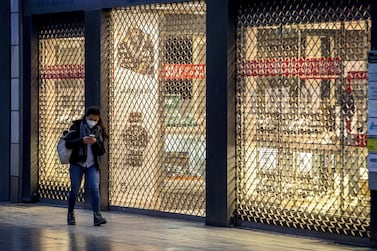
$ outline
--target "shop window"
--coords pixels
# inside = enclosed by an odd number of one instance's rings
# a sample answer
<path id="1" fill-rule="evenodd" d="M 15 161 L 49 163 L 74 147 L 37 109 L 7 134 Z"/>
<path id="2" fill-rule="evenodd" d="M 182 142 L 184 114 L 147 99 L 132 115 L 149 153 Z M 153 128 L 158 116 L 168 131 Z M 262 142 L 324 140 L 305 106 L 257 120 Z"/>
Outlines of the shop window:
<path id="1" fill-rule="evenodd" d="M 55 107 L 54 105 L 56 120 L 57 122 L 66 124 L 70 122 L 75 119 L 79 119 L 82 115 L 82 111 L 73 108 L 72 105 L 76 102 L 84 102 L 84 98 L 81 95 L 81 93 L 77 93 L 77 89 L 81 86 L 79 82 L 81 80 L 69 80 L 63 81 L 58 79 L 55 83 Z"/>
<path id="2" fill-rule="evenodd" d="M 82 17 L 70 17 L 64 14 L 64 18 L 52 18 L 44 19 L 44 23 L 38 27 L 38 50 L 34 51 L 38 57 L 39 73 L 38 71 L 39 83 L 38 104 L 38 120 L 39 126 L 38 149 L 38 192 L 41 199 L 62 201 L 67 199 L 69 188 L 69 171 L 66 165 L 60 164 L 56 151 L 56 143 L 62 132 L 68 129 L 72 121 L 81 118 L 84 110 L 85 112 L 85 59 L 84 57 L 85 51 L 84 25 Z M 78 201 L 83 202 L 83 185 L 80 189 Z"/>
<path id="3" fill-rule="evenodd" d="M 191 38 L 179 37 L 168 37 L 165 42 L 165 61 L 167 64 L 178 65 L 188 65 L 192 64 L 193 60 L 193 47 Z M 166 96 L 178 96 L 184 100 L 188 100 L 192 98 L 192 80 L 178 79 L 180 80 L 165 80 L 165 92 Z M 184 71 L 187 68 L 183 68 Z"/>
<path id="4" fill-rule="evenodd" d="M 196 126 L 197 122 L 194 117 L 190 112 L 190 111 L 194 105 L 193 102 L 193 92 L 194 78 L 196 78 L 197 65 L 193 65 L 193 40 L 191 36 L 185 36 L 181 36 L 167 37 L 164 43 L 164 60 L 165 64 L 170 70 L 171 75 L 165 72 L 165 79 L 163 82 L 164 88 L 163 93 L 165 102 L 164 106 L 165 110 L 165 124 L 168 126 Z"/>
<path id="5" fill-rule="evenodd" d="M 84 70 L 83 65 L 79 63 L 84 57 L 84 53 L 81 47 L 83 45 L 76 39 L 60 39 L 56 41 L 54 55 L 55 64 L 50 66 L 49 67 L 49 78 L 54 79 L 55 84 L 55 93 L 54 95 L 55 99 L 54 106 L 56 121 L 60 123 L 69 123 L 75 119 L 79 119 L 82 115 L 82 111 L 74 108 L 76 107 L 71 106 L 77 102 L 84 103 L 84 98 L 81 92 L 76 91 L 80 88 L 82 80 L 80 80 L 84 74 Z"/>
<path id="6" fill-rule="evenodd" d="M 297 6 L 291 11 L 275 10 L 275 6 L 256 8 L 257 4 L 253 3 L 247 13 L 238 19 L 238 50 L 237 115 L 237 153 L 240 157 L 238 163 L 238 184 L 240 188 L 238 212 L 243 220 L 312 229 L 313 219 L 321 225 L 321 231 L 338 232 L 361 236 L 368 236 L 367 230 L 369 213 L 369 195 L 366 188 L 367 180 L 366 157 L 368 152 L 366 132 L 367 120 L 367 56 L 370 19 L 368 12 L 353 5 L 352 9 L 344 8 L 345 13 L 340 13 L 339 19 L 329 20 L 337 15 L 333 9 L 326 14 L 326 8 L 318 9 L 317 14 L 321 17 L 316 20 L 313 10 L 297 12 Z M 333 222 L 342 222 L 342 229 L 335 229 Z M 352 18 L 358 15 L 364 16 L 365 20 L 356 20 Z M 362 225 L 355 222 L 355 214 L 359 223 L 362 218 Z M 295 219 L 292 218 L 293 212 L 297 213 Z"/>
<path id="7" fill-rule="evenodd" d="M 205 215 L 205 178 L 205 61 L 206 49 L 205 30 L 205 2 L 196 1 L 184 3 L 133 6 L 111 10 L 109 26 L 110 61 L 109 102 L 109 193 L 110 205 L 183 214 Z"/>
<path id="8" fill-rule="evenodd" d="M 346 30 L 345 33 L 345 56 L 346 60 L 354 60 L 356 61 L 361 60 L 367 58 L 367 49 L 365 46 L 367 39 L 366 32 L 363 30 Z"/>
<path id="9" fill-rule="evenodd" d="M 289 28 L 283 27 L 285 28 L 270 28 L 266 29 L 264 28 L 258 29 L 257 36 L 257 42 L 258 40 L 257 48 L 258 58 L 280 58 L 278 57 L 287 58 L 298 57 L 298 39 L 299 39 L 297 30 L 287 27 Z"/>

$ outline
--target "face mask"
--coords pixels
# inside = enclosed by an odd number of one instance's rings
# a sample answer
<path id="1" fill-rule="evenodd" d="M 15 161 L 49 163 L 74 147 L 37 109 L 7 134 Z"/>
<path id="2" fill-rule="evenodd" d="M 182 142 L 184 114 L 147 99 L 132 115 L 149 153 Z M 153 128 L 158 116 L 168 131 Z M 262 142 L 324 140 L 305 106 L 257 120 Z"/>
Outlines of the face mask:
<path id="1" fill-rule="evenodd" d="M 91 130 L 97 123 L 96 121 L 91 120 L 87 119 L 86 122 L 88 125 Z"/>

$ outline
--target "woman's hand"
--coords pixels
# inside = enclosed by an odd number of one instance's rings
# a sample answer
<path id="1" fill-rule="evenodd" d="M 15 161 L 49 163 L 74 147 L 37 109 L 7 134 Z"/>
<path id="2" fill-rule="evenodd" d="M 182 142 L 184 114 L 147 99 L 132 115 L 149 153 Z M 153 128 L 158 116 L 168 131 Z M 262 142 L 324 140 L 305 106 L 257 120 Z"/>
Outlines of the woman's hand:
<path id="1" fill-rule="evenodd" d="M 86 144 L 92 144 L 96 143 L 96 138 L 93 136 L 87 136 L 83 137 L 83 143 Z"/>

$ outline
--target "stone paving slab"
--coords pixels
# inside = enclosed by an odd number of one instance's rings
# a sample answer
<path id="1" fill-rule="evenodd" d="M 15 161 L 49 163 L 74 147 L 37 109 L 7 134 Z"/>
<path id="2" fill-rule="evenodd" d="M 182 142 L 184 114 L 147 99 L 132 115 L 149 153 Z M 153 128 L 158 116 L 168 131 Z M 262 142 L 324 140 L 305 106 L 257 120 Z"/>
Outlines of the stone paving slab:
<path id="1" fill-rule="evenodd" d="M 107 218 L 108 223 L 100 227 L 93 227 L 92 211 L 84 209 L 76 209 L 77 226 L 66 226 L 66 208 L 42 204 L 24 204 L 0 203 L 0 250 L 34 251 L 61 250 L 88 250 L 92 251 L 107 250 L 116 251 L 120 250 L 157 251 L 226 251 L 291 251 L 302 250 L 307 251 L 311 250 L 322 251 L 360 251 L 375 250 L 370 248 L 346 245 L 318 239 L 257 230 L 233 228 L 208 227 L 202 222 L 195 222 L 162 218 L 118 212 L 104 212 L 103 216 Z"/>

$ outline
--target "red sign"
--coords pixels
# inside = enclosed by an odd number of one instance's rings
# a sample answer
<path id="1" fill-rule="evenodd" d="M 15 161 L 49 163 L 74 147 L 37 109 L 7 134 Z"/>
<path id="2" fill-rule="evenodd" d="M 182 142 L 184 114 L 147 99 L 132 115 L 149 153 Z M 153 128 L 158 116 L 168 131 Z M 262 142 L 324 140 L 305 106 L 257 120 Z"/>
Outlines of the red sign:
<path id="1" fill-rule="evenodd" d="M 368 138 L 367 134 L 359 134 L 355 135 L 355 145 L 361 147 L 366 147 L 367 145 Z"/>
<path id="2" fill-rule="evenodd" d="M 165 80 L 180 80 L 199 79 L 204 79 L 206 74 L 206 69 L 205 64 L 165 64 L 163 67 L 163 76 Z"/>
<path id="3" fill-rule="evenodd" d="M 84 66 L 85 65 L 47 65 L 49 66 L 45 66 L 41 67 L 40 72 L 40 78 L 43 79 L 76 79 L 83 78 L 85 77 Z"/>
<path id="4" fill-rule="evenodd" d="M 367 72 L 365 71 L 350 71 L 349 73 L 348 71 L 346 78 L 347 82 L 349 82 L 353 80 L 367 80 L 368 78 Z"/>
<path id="5" fill-rule="evenodd" d="M 245 61 L 241 70 L 241 74 L 244 76 L 263 77 L 276 76 L 291 77 L 312 78 L 328 78 L 332 76 L 339 76 L 341 73 L 341 62 L 340 58 L 332 58 L 279 58 L 263 59 L 249 60 Z"/>

